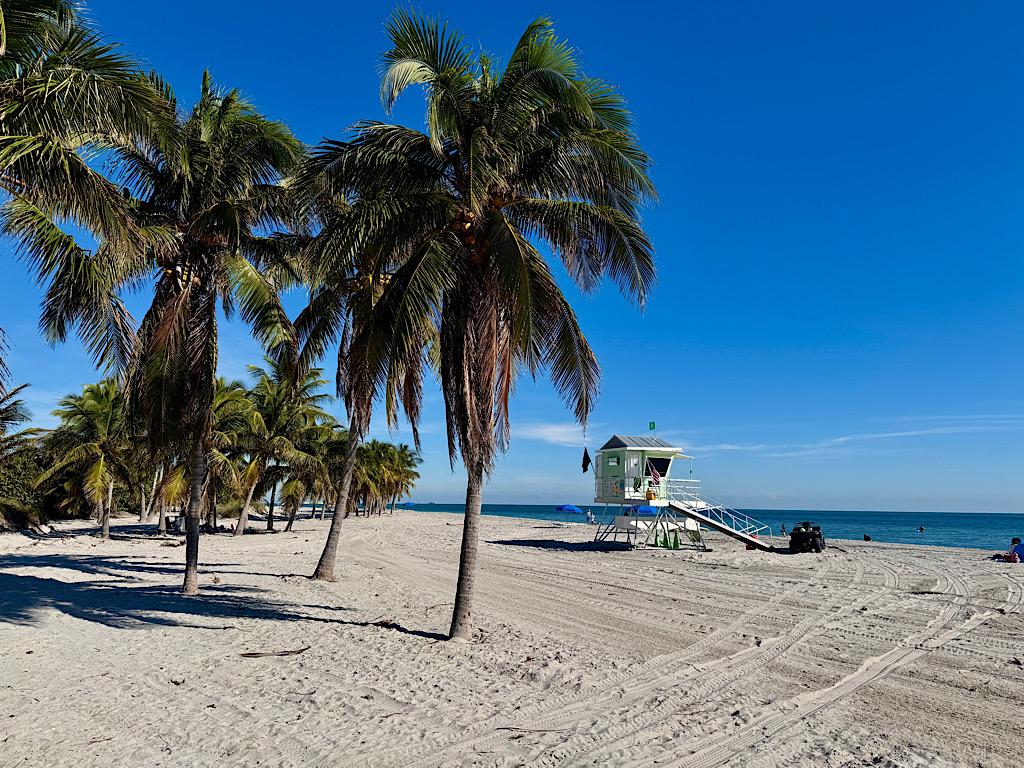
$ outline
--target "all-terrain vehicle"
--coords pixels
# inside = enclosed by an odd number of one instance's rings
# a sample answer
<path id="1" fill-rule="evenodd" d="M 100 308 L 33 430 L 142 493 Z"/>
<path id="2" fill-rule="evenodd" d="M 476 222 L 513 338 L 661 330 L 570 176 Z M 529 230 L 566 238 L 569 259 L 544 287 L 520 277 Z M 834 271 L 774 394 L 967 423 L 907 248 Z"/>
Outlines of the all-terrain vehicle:
<path id="1" fill-rule="evenodd" d="M 790 553 L 822 552 L 825 547 L 825 541 L 819 525 L 812 525 L 806 520 L 795 525 L 791 533 L 789 547 Z"/>

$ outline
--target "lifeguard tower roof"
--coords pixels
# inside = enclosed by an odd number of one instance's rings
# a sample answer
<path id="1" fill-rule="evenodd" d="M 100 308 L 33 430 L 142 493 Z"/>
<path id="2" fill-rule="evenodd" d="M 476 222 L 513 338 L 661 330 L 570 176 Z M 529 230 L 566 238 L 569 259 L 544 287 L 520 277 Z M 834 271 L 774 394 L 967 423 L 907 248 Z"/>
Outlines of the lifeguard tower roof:
<path id="1" fill-rule="evenodd" d="M 601 451 L 625 448 L 630 449 L 646 449 L 680 451 L 680 449 L 672 445 L 668 442 L 659 438 L 654 437 L 636 436 L 623 436 L 615 435 L 600 449 Z"/>

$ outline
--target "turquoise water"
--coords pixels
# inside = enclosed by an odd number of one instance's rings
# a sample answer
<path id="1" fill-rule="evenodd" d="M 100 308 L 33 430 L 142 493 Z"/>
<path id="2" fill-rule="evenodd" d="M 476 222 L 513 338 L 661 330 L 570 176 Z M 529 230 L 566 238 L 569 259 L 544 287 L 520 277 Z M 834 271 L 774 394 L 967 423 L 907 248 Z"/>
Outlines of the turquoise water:
<path id="1" fill-rule="evenodd" d="M 1024 514 L 982 514 L 960 513 L 801 510 L 740 510 L 770 527 L 777 536 L 783 523 L 789 532 L 795 523 L 806 520 L 821 526 L 826 539 L 862 539 L 864 534 L 871 535 L 872 541 L 986 549 L 994 551 L 1006 551 L 1013 536 L 1024 537 Z M 586 512 L 589 508 L 600 521 L 603 505 L 576 503 L 585 514 L 569 514 L 555 511 L 553 506 L 483 504 L 483 514 L 488 515 L 565 522 L 584 522 Z M 416 504 L 412 509 L 460 514 L 465 510 L 462 504 Z M 922 526 L 926 529 L 922 534 L 917 529 Z"/>

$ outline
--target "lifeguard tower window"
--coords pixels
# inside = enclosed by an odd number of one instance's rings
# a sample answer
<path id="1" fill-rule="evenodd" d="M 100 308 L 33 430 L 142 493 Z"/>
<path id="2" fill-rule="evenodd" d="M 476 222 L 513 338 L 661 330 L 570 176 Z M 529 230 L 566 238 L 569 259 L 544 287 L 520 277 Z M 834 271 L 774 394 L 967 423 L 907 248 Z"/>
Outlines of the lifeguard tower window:
<path id="1" fill-rule="evenodd" d="M 659 475 L 663 476 L 667 475 L 671 459 L 669 458 L 654 458 L 652 457 L 647 459 L 648 463 L 656 470 Z"/>

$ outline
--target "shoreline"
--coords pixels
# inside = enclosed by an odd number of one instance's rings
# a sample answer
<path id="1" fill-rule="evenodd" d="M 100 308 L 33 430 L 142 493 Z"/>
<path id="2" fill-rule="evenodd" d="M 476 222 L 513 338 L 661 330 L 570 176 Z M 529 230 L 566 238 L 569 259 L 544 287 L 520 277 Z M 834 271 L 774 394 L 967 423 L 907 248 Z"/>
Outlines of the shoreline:
<path id="1" fill-rule="evenodd" d="M 885 763 L 898 768 L 968 764 L 997 768 L 1018 764 L 1024 728 L 1018 713 L 1024 669 L 1013 664 L 1024 628 L 1024 566 L 963 557 L 964 548 L 849 541 L 818 554 L 784 556 L 747 550 L 724 536 L 713 537 L 711 553 L 679 550 L 596 551 L 585 548 L 585 525 L 487 516 L 483 523 L 475 610 L 482 643 L 446 643 L 462 526 L 456 519 L 400 508 L 393 517 L 350 518 L 344 523 L 336 583 L 309 581 L 330 522 L 298 517 L 292 534 L 202 537 L 199 598 L 179 595 L 183 550 L 150 536 L 50 538 L 0 536 L 0 718 L 8 732 L 0 747 L 0 762 L 74 768 L 126 764 L 174 766 L 320 765 L 359 766 L 686 766 L 730 765 L 757 768 Z M 238 655 L 304 649 L 291 656 L 249 659 Z M 114 534 L 133 523 L 116 520 Z"/>
<path id="2" fill-rule="evenodd" d="M 873 545 L 881 547 L 910 547 L 916 549 L 934 549 L 946 552 L 971 552 L 997 554 L 995 549 L 927 544 L 920 544 L 875 540 L 867 541 L 827 537 L 826 548 L 837 548 L 833 542 L 846 546 L 869 548 Z M 155 532 L 134 534 L 119 533 L 116 527 L 127 527 L 140 525 L 133 517 L 111 518 L 111 538 L 126 540 L 184 540 L 184 533 L 171 532 L 161 535 Z M 95 521 L 71 520 L 57 520 L 46 524 L 55 531 L 73 536 L 89 536 L 99 529 Z M 551 527 L 594 530 L 594 526 L 584 522 L 549 520 L 491 514 L 485 517 L 528 523 L 544 523 Z M 43 540 L 53 540 L 53 537 L 40 536 L 30 531 L 0 531 L 0 543 L 7 537 L 19 536 L 33 543 Z M 414 513 L 436 514 L 427 510 L 396 509 L 394 516 L 388 514 L 357 519 L 382 520 L 398 517 L 400 513 Z M 715 531 L 702 528 L 702 534 L 706 539 L 727 541 L 734 545 L 738 543 Z M 257 536 L 286 534 L 281 526 L 273 531 L 258 530 L 246 532 L 246 539 Z M 646 551 L 675 553 L 688 551 L 700 554 L 699 550 L 684 546 L 677 550 L 667 550 L 650 546 Z M 222 531 L 215 534 L 203 533 L 200 540 L 232 538 L 232 534 Z M 307 514 L 296 518 L 296 525 L 301 520 L 315 524 L 321 523 L 320 519 L 312 520 Z M 265 518 L 252 513 L 249 518 L 250 525 L 254 522 L 265 522 Z M 783 557 L 793 556 L 785 551 L 770 553 Z M 221 525 L 229 524 L 233 518 L 222 518 Z M 788 540 L 788 535 L 772 537 L 781 540 Z M 442 511 L 442 514 L 456 515 L 460 513 Z M 327 515 L 323 522 L 329 524 L 331 518 Z M 611 551 L 594 548 L 594 552 Z M 346 521 L 357 521 L 351 515 Z M 153 524 L 147 524 L 145 528 L 153 528 Z M 627 551 L 643 552 L 639 549 Z"/>

